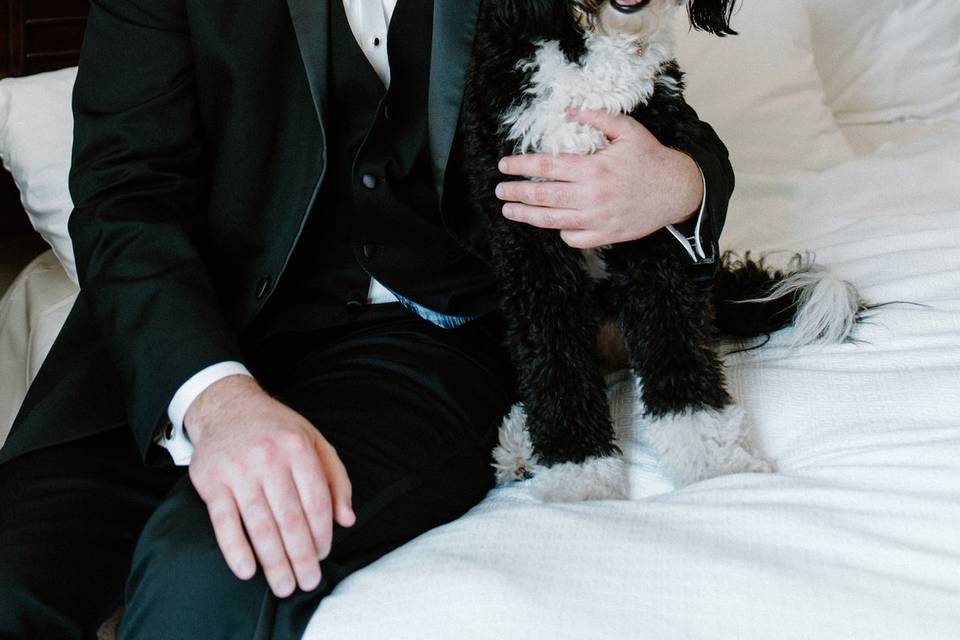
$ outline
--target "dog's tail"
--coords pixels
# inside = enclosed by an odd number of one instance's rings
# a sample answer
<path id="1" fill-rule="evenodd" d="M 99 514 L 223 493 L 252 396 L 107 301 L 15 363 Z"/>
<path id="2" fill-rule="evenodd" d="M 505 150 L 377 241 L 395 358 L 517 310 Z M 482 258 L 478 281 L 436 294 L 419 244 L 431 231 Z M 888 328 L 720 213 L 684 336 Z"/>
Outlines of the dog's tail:
<path id="1" fill-rule="evenodd" d="M 789 342 L 791 346 L 842 342 L 849 339 L 857 323 L 869 308 L 853 285 L 841 279 L 824 267 L 816 264 L 812 255 L 795 255 L 784 270 L 769 269 L 762 256 L 755 261 L 748 252 L 741 257 L 731 252 L 725 252 L 712 290 L 716 313 L 715 324 L 721 333 L 740 337 L 755 337 L 769 334 L 791 324 L 793 328 Z"/>

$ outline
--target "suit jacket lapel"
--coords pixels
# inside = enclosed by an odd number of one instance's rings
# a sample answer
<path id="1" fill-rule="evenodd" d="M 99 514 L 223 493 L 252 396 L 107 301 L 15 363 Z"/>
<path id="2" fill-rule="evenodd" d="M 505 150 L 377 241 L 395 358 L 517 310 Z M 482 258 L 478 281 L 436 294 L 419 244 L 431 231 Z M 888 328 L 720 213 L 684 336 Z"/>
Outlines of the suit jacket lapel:
<path id="1" fill-rule="evenodd" d="M 464 91 L 467 71 L 471 58 L 478 14 L 481 0 L 434 0 L 431 64 L 428 99 L 429 141 L 436 186 L 442 202 L 443 185 Z M 322 122 L 326 101 L 329 48 L 329 2 L 342 0 L 287 0 L 287 2 L 318 117 Z"/>
<path id="2" fill-rule="evenodd" d="M 329 1 L 342 1 L 340 0 L 287 0 L 289 10 L 318 118 L 322 121 L 326 103 L 329 45 Z"/>
<path id="3" fill-rule="evenodd" d="M 437 190 L 442 203 L 444 181 L 454 135 L 456 131 L 465 85 L 467 69 L 471 60 L 474 36 L 481 0 L 434 0 L 434 8 L 431 63 L 428 104 L 429 142 Z"/>

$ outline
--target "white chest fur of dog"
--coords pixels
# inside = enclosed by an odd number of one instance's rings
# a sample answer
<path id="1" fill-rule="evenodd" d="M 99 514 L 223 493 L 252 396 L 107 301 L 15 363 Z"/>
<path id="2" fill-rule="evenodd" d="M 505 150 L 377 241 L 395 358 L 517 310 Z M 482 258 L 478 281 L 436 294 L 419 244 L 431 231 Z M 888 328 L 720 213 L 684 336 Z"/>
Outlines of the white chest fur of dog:
<path id="1" fill-rule="evenodd" d="M 517 64 L 529 77 L 529 83 L 521 100 L 501 115 L 501 128 L 507 132 L 507 139 L 515 142 L 515 153 L 568 153 L 588 155 L 606 147 L 608 142 L 603 133 L 593 127 L 567 120 L 566 108 L 606 111 L 610 113 L 629 113 L 639 106 L 648 102 L 656 89 L 676 92 L 677 88 L 673 78 L 661 75 L 662 66 L 673 59 L 672 30 L 660 27 L 645 44 L 637 36 L 621 34 L 612 35 L 589 34 L 586 39 L 586 52 L 579 64 L 567 59 L 556 40 L 538 42 L 534 56 Z M 585 269 L 595 280 L 606 277 L 605 265 L 596 250 L 582 251 Z"/>
<path id="2" fill-rule="evenodd" d="M 677 90 L 672 79 L 660 76 L 663 65 L 673 58 L 672 29 L 662 28 L 655 32 L 649 42 L 641 42 L 636 36 L 589 34 L 585 42 L 587 51 L 579 64 L 566 58 L 557 41 L 540 41 L 532 58 L 519 62 L 518 67 L 529 75 L 529 82 L 521 100 L 502 114 L 501 125 L 518 153 L 562 153 L 591 154 L 605 147 L 608 142 L 601 132 L 589 126 L 567 121 L 566 108 L 600 110 L 612 113 L 629 113 L 650 99 L 658 84 L 665 90 Z"/>

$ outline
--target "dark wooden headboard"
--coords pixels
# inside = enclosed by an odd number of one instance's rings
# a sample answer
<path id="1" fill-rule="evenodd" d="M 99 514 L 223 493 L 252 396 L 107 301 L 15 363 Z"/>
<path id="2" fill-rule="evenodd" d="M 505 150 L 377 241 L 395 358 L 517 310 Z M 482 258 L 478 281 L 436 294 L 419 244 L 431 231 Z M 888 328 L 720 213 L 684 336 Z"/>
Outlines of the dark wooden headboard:
<path id="1" fill-rule="evenodd" d="M 27 75 L 77 65 L 90 0 L 0 0 L 0 78 Z M 10 175 L 0 169 L 0 237 L 29 231 L 29 224 L 20 204 L 19 195 Z"/>

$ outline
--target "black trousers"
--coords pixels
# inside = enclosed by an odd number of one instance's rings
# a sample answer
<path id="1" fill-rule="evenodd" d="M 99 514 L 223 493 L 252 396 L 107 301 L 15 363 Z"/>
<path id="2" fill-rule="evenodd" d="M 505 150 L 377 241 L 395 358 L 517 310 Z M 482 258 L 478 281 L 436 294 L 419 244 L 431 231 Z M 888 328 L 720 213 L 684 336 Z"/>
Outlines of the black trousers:
<path id="1" fill-rule="evenodd" d="M 336 448 L 351 478 L 357 524 L 346 530 L 335 525 L 331 555 L 321 563 L 323 578 L 317 589 L 278 600 L 271 593 L 261 573 L 246 583 L 232 576 L 217 546 L 206 510 L 182 468 L 143 466 L 129 431 L 121 429 L 22 456 L 0 467 L 0 638 L 35 639 L 93 638 L 99 624 L 122 603 L 125 607 L 119 636 L 124 639 L 299 639 L 317 603 L 345 577 L 421 533 L 460 516 L 480 500 L 493 485 L 490 456 L 499 423 L 513 399 L 513 375 L 498 318 L 480 319 L 455 330 L 440 329 L 412 315 L 304 334 L 283 334 L 266 341 L 252 357 L 255 374 L 268 390 L 310 420 Z"/>

